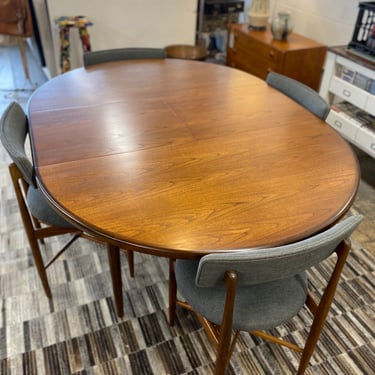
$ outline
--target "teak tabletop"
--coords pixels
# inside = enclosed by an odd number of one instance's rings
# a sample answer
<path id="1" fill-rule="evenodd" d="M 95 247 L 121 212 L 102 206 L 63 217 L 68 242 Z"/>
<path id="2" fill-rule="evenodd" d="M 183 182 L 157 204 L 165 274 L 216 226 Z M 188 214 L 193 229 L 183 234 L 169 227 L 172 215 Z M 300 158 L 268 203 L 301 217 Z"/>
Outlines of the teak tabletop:
<path id="1" fill-rule="evenodd" d="M 307 237 L 328 227 L 342 218 L 353 202 L 359 183 L 359 170 L 356 158 L 347 142 L 325 123 L 263 81 L 246 73 L 228 67 L 202 62 L 172 59 L 159 60 L 134 60 L 108 63 L 74 70 L 53 79 L 38 89 L 29 102 L 32 148 L 38 182 L 51 203 L 66 217 L 84 230 L 112 243 L 148 253 L 179 258 L 195 258 L 209 252 L 286 244 Z"/>

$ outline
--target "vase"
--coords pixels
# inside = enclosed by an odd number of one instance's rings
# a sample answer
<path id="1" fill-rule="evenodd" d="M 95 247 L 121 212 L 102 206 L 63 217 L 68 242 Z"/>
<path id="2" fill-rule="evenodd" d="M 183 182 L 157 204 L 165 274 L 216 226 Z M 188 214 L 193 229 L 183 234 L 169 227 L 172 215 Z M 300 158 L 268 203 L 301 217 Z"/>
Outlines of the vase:
<path id="1" fill-rule="evenodd" d="M 271 29 L 274 39 L 279 40 L 286 40 L 288 35 L 292 32 L 294 25 L 294 24 L 293 20 L 289 12 L 279 12 L 276 17 L 272 20 L 271 27 Z"/>
<path id="2" fill-rule="evenodd" d="M 249 27 L 254 29 L 257 30 L 262 30 L 266 29 L 266 26 L 268 22 L 270 16 L 269 7 L 269 0 L 253 0 L 250 8 L 248 12 L 248 15 Z"/>

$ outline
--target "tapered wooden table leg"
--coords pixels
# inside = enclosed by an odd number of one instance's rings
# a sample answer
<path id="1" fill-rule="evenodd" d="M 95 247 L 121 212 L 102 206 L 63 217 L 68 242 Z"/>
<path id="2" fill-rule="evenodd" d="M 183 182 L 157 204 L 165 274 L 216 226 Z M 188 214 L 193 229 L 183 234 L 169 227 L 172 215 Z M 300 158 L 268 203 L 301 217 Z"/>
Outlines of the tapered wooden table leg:
<path id="1" fill-rule="evenodd" d="M 108 259 L 111 275 L 113 294 L 115 302 L 117 314 L 119 317 L 123 317 L 124 312 L 123 311 L 123 302 L 122 289 L 121 268 L 120 255 L 120 251 L 119 247 L 109 244 L 107 246 Z"/>
<path id="2" fill-rule="evenodd" d="M 175 259 L 170 258 L 169 269 L 169 322 L 171 326 L 173 326 L 175 322 L 176 308 L 176 300 L 177 288 L 175 274 Z"/>

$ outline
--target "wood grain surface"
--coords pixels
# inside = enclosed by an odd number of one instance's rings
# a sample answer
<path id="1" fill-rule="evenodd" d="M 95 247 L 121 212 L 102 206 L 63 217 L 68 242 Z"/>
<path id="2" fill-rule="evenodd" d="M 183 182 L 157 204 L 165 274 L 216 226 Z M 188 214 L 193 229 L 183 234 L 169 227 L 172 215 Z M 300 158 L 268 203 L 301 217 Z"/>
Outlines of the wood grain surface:
<path id="1" fill-rule="evenodd" d="M 351 206 L 357 190 L 360 176 L 357 161 L 349 145 L 329 126 L 303 108 L 256 77 L 232 68 L 202 62 L 172 59 L 159 60 L 137 60 L 110 63 L 74 70 L 53 79 L 37 90 L 29 101 L 32 147 L 38 181 L 51 203 L 75 224 L 118 245 L 126 245 L 147 253 L 192 259 L 208 252 L 278 245 L 301 239 L 320 231 L 338 221 Z"/>

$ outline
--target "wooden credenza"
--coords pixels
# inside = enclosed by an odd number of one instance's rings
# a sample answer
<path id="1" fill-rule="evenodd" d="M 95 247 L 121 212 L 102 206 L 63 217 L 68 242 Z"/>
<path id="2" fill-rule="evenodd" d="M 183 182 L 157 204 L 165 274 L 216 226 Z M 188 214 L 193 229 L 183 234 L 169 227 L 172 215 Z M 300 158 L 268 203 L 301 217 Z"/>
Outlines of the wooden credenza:
<path id="1" fill-rule="evenodd" d="M 323 68 L 327 47 L 315 41 L 292 32 L 286 41 L 279 41 L 274 39 L 269 27 L 264 31 L 258 31 L 249 29 L 248 24 L 231 24 L 228 30 L 227 59 L 227 65 L 250 73 L 263 79 L 267 76 L 268 72 L 273 71 L 283 74 L 304 83 L 318 92 L 323 71 Z"/>

